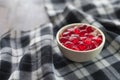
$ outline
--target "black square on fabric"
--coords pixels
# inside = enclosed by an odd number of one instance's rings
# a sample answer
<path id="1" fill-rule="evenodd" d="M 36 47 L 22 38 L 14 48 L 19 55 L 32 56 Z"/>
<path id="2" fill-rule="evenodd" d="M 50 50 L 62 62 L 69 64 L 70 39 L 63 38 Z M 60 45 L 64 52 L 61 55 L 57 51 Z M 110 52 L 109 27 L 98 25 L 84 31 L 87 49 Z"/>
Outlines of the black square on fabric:
<path id="1" fill-rule="evenodd" d="M 10 75 L 10 73 L 1 72 L 0 70 L 0 80 L 8 80 L 8 79 Z"/>
<path id="2" fill-rule="evenodd" d="M 32 68 L 31 55 L 29 54 L 25 54 L 27 55 L 24 55 L 20 63 L 19 68 L 21 71 L 26 71 L 31 72 Z"/>
<path id="3" fill-rule="evenodd" d="M 120 74 L 120 61 L 118 62 L 117 62 L 111 65 L 115 68 L 116 72 L 117 70 Z"/>
<path id="4" fill-rule="evenodd" d="M 10 47 L 10 35 L 8 35 L 6 36 L 0 40 L 0 46 L 1 48 L 6 47 Z"/>
<path id="5" fill-rule="evenodd" d="M 109 79 L 102 70 L 100 70 L 90 75 L 95 79 L 93 80 L 109 80 Z"/>
<path id="6" fill-rule="evenodd" d="M 84 18 L 81 16 L 76 15 L 78 14 L 78 12 L 74 10 L 71 11 L 69 11 L 68 15 L 64 18 L 67 20 L 65 20 L 68 24 L 75 23 L 79 23 L 81 18 L 82 19 Z"/>
<path id="7" fill-rule="evenodd" d="M 118 26 L 113 23 L 109 22 L 105 22 L 101 21 L 101 24 L 104 25 L 105 28 L 110 31 L 115 33 L 120 34 L 118 27 Z M 116 38 L 117 35 L 109 32 L 110 35 L 109 35 L 111 38 L 112 39 Z"/>
<path id="8" fill-rule="evenodd" d="M 86 4 L 88 5 L 82 6 L 83 11 L 85 11 L 85 12 L 93 9 L 94 7 L 95 9 L 95 5 L 91 4 Z"/>
<path id="9" fill-rule="evenodd" d="M 119 10 L 115 10 L 117 11 L 115 12 L 118 18 L 120 19 L 120 8 Z"/>
<path id="10" fill-rule="evenodd" d="M 53 55 L 53 59 L 55 68 L 58 69 L 62 68 L 68 65 L 69 63 L 66 62 L 63 58 L 64 57 L 59 56 L 57 53 Z"/>
<path id="11" fill-rule="evenodd" d="M 12 66 L 10 62 L 6 61 L 2 61 L 4 60 L 0 61 L 0 71 L 7 73 L 11 73 Z"/>
<path id="12" fill-rule="evenodd" d="M 24 71 L 31 72 L 32 71 L 32 67 L 31 69 L 32 64 L 30 63 L 21 62 L 19 67 L 20 71 Z"/>
<path id="13" fill-rule="evenodd" d="M 47 63 L 52 63 L 52 49 L 50 45 L 48 45 L 41 48 L 41 65 L 43 65 Z"/>
<path id="14" fill-rule="evenodd" d="M 30 41 L 30 37 L 28 35 L 26 36 L 21 37 L 20 41 L 21 39 L 21 46 L 24 47 L 28 45 L 29 45 Z"/>
<path id="15" fill-rule="evenodd" d="M 53 2 L 51 3 L 56 3 L 60 4 L 61 3 L 65 3 L 67 1 L 65 0 L 50 0 Z"/>

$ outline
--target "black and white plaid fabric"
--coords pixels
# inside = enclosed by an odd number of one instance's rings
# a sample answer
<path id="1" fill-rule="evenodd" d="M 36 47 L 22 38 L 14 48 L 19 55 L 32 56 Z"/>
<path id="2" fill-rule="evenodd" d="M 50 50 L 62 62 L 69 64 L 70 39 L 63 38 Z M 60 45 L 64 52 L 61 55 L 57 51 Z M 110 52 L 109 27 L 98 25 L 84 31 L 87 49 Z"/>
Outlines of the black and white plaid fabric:
<path id="1" fill-rule="evenodd" d="M 44 0 L 45 4 L 45 9 L 49 16 L 51 22 L 47 24 L 43 25 L 30 31 L 19 31 L 11 30 L 0 37 L 0 80 L 120 80 L 120 27 L 120 1 L 118 0 Z M 106 42 L 101 54 L 91 61 L 80 63 L 78 63 L 70 61 L 63 56 L 56 43 L 55 38 L 56 32 L 63 26 L 67 24 L 75 23 L 79 23 L 80 22 L 88 23 L 98 27 L 105 33 L 106 37 Z"/>

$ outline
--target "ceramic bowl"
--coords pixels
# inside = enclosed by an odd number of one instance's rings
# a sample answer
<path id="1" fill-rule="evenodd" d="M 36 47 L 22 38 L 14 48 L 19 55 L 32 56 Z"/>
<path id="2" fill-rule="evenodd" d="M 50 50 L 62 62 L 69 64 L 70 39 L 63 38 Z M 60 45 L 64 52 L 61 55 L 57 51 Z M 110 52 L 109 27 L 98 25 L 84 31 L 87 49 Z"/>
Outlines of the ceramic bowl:
<path id="1" fill-rule="evenodd" d="M 105 43 L 105 36 L 103 32 L 98 28 L 95 26 L 89 24 L 83 23 L 72 23 L 74 24 L 70 24 L 62 27 L 57 33 L 56 37 L 57 43 L 60 49 L 64 56 L 70 60 L 77 62 L 83 62 L 88 61 L 93 59 L 98 55 L 99 55 Z M 75 26 L 79 26 L 80 25 L 84 25 L 91 26 L 93 28 L 102 35 L 102 41 L 100 45 L 94 49 L 83 51 L 73 50 L 66 47 L 61 43 L 59 39 L 61 34 L 63 33 L 63 31 L 71 27 Z"/>

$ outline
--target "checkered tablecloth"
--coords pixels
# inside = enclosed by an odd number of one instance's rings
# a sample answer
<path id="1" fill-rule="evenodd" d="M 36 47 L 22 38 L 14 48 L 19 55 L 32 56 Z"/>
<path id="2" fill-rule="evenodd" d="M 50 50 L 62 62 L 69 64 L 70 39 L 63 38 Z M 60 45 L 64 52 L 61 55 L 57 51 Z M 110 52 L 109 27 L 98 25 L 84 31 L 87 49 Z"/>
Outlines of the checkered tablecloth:
<path id="1" fill-rule="evenodd" d="M 47 24 L 41 25 L 38 27 L 32 30 L 28 31 L 15 31 L 14 29 L 9 31 L 0 37 L 0 80 L 120 80 L 120 0 L 44 0 L 46 12 L 48 13 L 49 18 L 51 22 Z M 55 36 L 57 31 L 63 26 L 67 24 L 75 23 L 79 23 L 81 22 L 88 23 L 94 25 L 102 30 L 105 34 L 106 40 L 105 45 L 101 53 L 94 59 L 90 61 L 86 62 L 79 63 L 73 62 L 67 59 L 63 56 L 56 43 Z"/>

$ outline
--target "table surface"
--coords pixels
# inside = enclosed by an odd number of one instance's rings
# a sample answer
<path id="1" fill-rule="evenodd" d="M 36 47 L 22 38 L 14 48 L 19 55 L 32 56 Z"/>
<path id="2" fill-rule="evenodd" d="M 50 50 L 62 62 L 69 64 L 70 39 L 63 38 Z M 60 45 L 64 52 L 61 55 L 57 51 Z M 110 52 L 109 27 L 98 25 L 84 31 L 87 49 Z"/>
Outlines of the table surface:
<path id="1" fill-rule="evenodd" d="M 13 28 L 19 30 L 25 30 L 23 31 L 29 30 L 35 27 L 38 27 L 39 25 L 47 23 L 49 20 L 44 8 L 43 0 L 11 0 L 13 1 L 9 0 L 0 0 L 0 36 L 10 29 L 11 28 Z"/>

